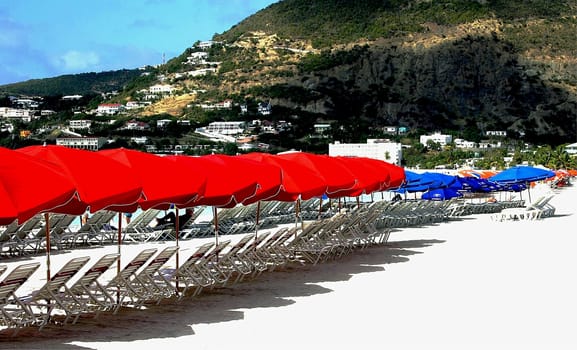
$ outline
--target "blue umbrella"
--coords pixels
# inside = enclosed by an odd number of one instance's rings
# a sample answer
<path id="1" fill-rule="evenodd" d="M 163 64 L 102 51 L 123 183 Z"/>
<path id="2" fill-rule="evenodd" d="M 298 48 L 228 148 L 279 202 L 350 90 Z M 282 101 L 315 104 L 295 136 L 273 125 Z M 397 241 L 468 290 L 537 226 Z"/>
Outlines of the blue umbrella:
<path id="1" fill-rule="evenodd" d="M 502 184 L 509 185 L 514 184 L 521 185 L 525 185 L 528 191 L 529 198 L 529 202 L 531 202 L 531 198 L 528 183 L 530 182 L 543 180 L 555 176 L 554 172 L 548 169 L 529 166 L 517 166 L 502 171 L 495 175 L 489 178 L 489 180 Z M 522 191 L 522 187 L 520 188 L 510 188 L 514 191 Z"/>
<path id="2" fill-rule="evenodd" d="M 451 188 L 447 187 L 449 188 L 443 188 L 433 189 L 426 192 L 422 194 L 421 198 L 423 199 L 430 200 L 446 200 L 457 197 L 461 197 L 462 195 L 457 189 Z"/>
<path id="3" fill-rule="evenodd" d="M 457 189 L 462 189 L 462 185 L 458 180 L 458 176 L 453 176 L 440 173 L 426 172 L 420 174 L 408 171 L 405 171 L 406 180 L 404 184 L 399 188 L 399 192 L 403 193 L 406 192 L 421 192 L 433 189 L 451 187 Z"/>
<path id="4" fill-rule="evenodd" d="M 523 183 L 543 180 L 552 177 L 556 175 L 552 170 L 529 166 L 517 166 L 502 171 L 495 175 L 489 178 L 490 181 L 501 183 Z"/>

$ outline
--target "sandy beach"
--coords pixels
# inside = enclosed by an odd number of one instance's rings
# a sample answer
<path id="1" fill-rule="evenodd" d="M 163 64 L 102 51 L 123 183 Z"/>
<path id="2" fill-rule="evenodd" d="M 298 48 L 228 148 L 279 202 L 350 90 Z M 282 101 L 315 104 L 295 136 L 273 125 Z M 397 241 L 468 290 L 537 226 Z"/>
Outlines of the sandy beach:
<path id="1" fill-rule="evenodd" d="M 575 226 L 577 219 L 574 201 L 577 197 L 577 186 L 558 189 L 551 203 L 556 209 L 555 216 L 536 221 L 494 222 L 488 213 L 464 216 L 443 223 L 393 230 L 387 245 L 357 251 L 340 259 L 316 265 L 297 266 L 261 275 L 256 279 L 240 283 L 231 288 L 223 288 L 172 304 L 163 304 L 143 310 L 121 311 L 118 315 L 102 314 L 97 319 L 83 318 L 76 324 L 64 327 L 50 326 L 39 332 L 34 329 L 20 331 L 16 337 L 0 335 L 0 349 L 124 349 L 163 348 L 220 349 L 231 347 L 242 349 L 304 349 L 317 348 L 348 349 L 352 347 L 408 349 L 574 349 L 577 344 L 577 335 L 572 328 L 577 312 L 577 287 L 572 278 L 577 263 Z M 52 255 L 52 272 L 56 270 L 72 256 L 92 255 L 91 265 L 99 256 L 118 250 L 114 245 Z M 171 242 L 122 246 L 124 263 L 146 246 L 163 247 Z M 201 241 L 181 241 L 181 256 L 188 256 Z M 44 255 L 3 262 L 11 266 L 32 260 L 45 261 Z M 45 265 L 34 276 L 45 276 Z"/>

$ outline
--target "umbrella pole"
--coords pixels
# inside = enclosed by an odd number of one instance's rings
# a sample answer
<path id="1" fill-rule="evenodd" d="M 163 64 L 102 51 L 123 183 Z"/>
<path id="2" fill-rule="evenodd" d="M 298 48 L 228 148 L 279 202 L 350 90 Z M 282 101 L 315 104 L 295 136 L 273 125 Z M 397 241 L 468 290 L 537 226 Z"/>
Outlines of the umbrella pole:
<path id="1" fill-rule="evenodd" d="M 45 220 L 46 244 L 46 254 L 47 274 L 47 280 L 48 282 L 51 278 L 50 265 L 50 253 L 51 249 L 50 240 L 50 221 L 49 214 L 44 212 Z"/>
<path id="2" fill-rule="evenodd" d="M 218 224 L 217 209 L 214 205 L 213 208 L 213 217 L 215 229 L 215 239 L 216 245 L 218 248 L 218 241 L 219 229 Z"/>
<path id="3" fill-rule="evenodd" d="M 117 250 L 118 254 L 117 269 L 117 276 L 120 276 L 121 268 L 121 256 L 122 234 L 122 212 L 118 212 L 118 234 L 117 241 L 118 239 Z M 117 303 L 120 303 L 120 285 L 118 285 L 117 288 Z"/>
<path id="4" fill-rule="evenodd" d="M 179 211 L 177 206 L 175 204 L 175 209 L 176 213 L 175 218 L 175 236 L 177 251 L 176 249 L 175 257 L 176 271 L 178 271 L 179 265 L 179 233 L 179 225 L 180 227 L 179 220 Z M 179 287 L 178 278 L 177 278 L 175 283 L 176 293 L 177 295 Z"/>
<path id="5" fill-rule="evenodd" d="M 322 203 L 323 199 L 321 196 L 319 206 L 319 213 L 318 220 L 321 220 L 322 216 Z"/>
<path id="6" fill-rule="evenodd" d="M 297 236 L 298 223 L 299 211 L 299 202 L 298 198 L 295 202 L 295 240 Z"/>
<path id="7" fill-rule="evenodd" d="M 255 240 L 257 239 L 258 235 L 259 218 L 260 214 L 260 201 L 257 202 L 256 210 L 255 227 Z"/>

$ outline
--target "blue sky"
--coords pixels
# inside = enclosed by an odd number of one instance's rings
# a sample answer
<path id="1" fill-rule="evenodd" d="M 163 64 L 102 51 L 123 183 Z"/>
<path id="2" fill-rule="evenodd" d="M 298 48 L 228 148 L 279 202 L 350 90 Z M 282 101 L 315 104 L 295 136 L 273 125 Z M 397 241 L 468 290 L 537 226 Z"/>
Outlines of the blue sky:
<path id="1" fill-rule="evenodd" d="M 167 60 L 180 54 L 198 40 L 210 40 L 215 33 L 222 33 L 245 18 L 279 0 L 71 0 L 70 0 L 20 0 L 0 2 L 0 85 L 32 79 L 53 77 L 68 74 L 105 71 L 159 64 L 164 53 Z"/>

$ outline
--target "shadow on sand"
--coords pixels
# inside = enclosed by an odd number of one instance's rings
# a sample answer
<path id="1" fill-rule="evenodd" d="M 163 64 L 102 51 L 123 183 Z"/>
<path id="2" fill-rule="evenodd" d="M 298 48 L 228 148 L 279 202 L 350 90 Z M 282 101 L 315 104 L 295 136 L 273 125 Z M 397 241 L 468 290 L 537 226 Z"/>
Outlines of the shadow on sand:
<path id="1" fill-rule="evenodd" d="M 68 349 L 87 349 L 69 343 L 77 341 L 88 342 L 130 341 L 163 338 L 173 338 L 194 334 L 194 325 L 240 320 L 244 318 L 244 312 L 238 309 L 282 307 L 295 303 L 292 298 L 333 292 L 317 283 L 346 281 L 356 274 L 384 271 L 387 264 L 401 263 L 409 261 L 411 256 L 422 252 L 414 250 L 445 242 L 441 240 L 430 239 L 389 242 L 386 246 L 376 246 L 357 251 L 342 258 L 315 265 L 292 265 L 277 271 L 264 273 L 252 280 L 244 281 L 230 288 L 219 288 L 204 292 L 196 298 L 162 303 L 143 310 L 123 309 L 118 314 L 102 313 L 98 318 L 82 317 L 75 325 L 59 326 L 48 326 L 41 331 L 36 328 L 21 329 L 15 337 L 11 329 L 0 333 L 0 348 L 23 349 L 45 349 L 49 348 Z"/>

